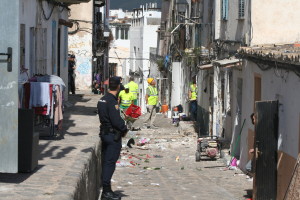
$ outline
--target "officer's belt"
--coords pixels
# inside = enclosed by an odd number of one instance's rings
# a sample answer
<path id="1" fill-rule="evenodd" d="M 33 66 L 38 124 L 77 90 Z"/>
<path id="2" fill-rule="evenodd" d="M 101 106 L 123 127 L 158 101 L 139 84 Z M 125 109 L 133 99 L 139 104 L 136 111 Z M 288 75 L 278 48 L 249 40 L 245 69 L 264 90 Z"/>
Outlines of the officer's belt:
<path id="1" fill-rule="evenodd" d="M 114 134 L 119 133 L 119 131 L 113 128 L 109 127 L 101 127 L 100 129 L 100 133 L 103 134 L 113 133 Z"/>

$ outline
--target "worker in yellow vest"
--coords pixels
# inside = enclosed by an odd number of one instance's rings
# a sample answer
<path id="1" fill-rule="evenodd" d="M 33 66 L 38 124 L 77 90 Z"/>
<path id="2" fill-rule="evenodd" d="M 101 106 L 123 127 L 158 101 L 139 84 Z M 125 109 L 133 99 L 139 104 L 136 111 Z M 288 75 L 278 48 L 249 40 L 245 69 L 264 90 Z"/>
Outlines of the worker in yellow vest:
<path id="1" fill-rule="evenodd" d="M 156 129 L 159 128 L 154 125 L 154 121 L 156 116 L 156 109 L 158 102 L 158 92 L 156 86 L 155 88 L 156 83 L 154 79 L 155 78 L 148 78 L 147 81 L 149 85 L 146 91 L 146 95 L 145 97 L 147 108 L 147 114 L 145 122 L 144 122 L 148 129 L 149 128 Z M 149 123 L 150 121 L 150 125 Z"/>
<path id="2" fill-rule="evenodd" d="M 190 109 L 190 116 L 192 121 L 196 121 L 197 119 L 197 95 L 198 91 L 196 81 L 195 79 L 190 86 L 189 93 Z"/>
<path id="3" fill-rule="evenodd" d="M 129 92 L 129 87 L 126 85 L 124 86 L 125 90 L 122 90 L 119 94 L 118 100 L 120 105 L 120 108 L 124 110 L 128 108 L 133 102 L 134 98 L 132 93 Z"/>
<path id="4" fill-rule="evenodd" d="M 132 77 L 130 77 L 129 82 L 127 85 L 129 87 L 129 91 L 133 94 L 134 99 L 133 101 L 134 105 L 138 105 L 138 101 L 137 98 L 138 100 L 139 89 L 138 84 L 134 82 L 134 78 Z"/>

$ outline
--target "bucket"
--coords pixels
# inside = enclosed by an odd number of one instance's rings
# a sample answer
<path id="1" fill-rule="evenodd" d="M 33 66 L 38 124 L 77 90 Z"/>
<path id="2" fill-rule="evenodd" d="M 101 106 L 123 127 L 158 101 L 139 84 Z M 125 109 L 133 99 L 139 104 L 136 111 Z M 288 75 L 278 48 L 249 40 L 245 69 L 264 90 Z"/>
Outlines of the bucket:
<path id="1" fill-rule="evenodd" d="M 161 113 L 162 111 L 162 113 L 166 113 L 168 110 L 168 105 L 162 105 Z"/>
<path id="2" fill-rule="evenodd" d="M 170 111 L 167 112 L 167 117 L 170 118 L 172 117 L 172 112 Z"/>

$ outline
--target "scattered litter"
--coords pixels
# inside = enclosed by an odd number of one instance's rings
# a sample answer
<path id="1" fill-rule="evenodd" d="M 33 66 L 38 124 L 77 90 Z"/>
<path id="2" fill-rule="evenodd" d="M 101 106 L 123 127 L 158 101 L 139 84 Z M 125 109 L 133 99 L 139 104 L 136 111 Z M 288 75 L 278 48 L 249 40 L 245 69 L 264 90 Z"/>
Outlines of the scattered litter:
<path id="1" fill-rule="evenodd" d="M 144 145 L 149 143 L 150 141 L 150 139 L 148 138 L 141 138 L 137 144 L 137 146 L 144 146 Z"/>
<path id="2" fill-rule="evenodd" d="M 160 170 L 162 168 L 154 167 L 145 167 L 142 169 L 151 170 Z"/>
<path id="3" fill-rule="evenodd" d="M 117 182 L 113 179 L 111 179 L 111 182 Z"/>
<path id="4" fill-rule="evenodd" d="M 181 170 L 184 170 L 185 169 L 183 165 L 181 168 Z"/>
<path id="5" fill-rule="evenodd" d="M 122 187 L 121 186 L 117 186 L 117 189 L 122 189 Z"/>
<path id="6" fill-rule="evenodd" d="M 235 166 L 229 166 L 228 169 L 231 170 L 237 170 L 237 167 Z"/>
<path id="7" fill-rule="evenodd" d="M 202 168 L 198 168 L 197 166 L 196 170 L 201 171 L 202 171 Z"/>
<path id="8" fill-rule="evenodd" d="M 160 186 L 160 184 L 158 183 L 151 183 L 152 186 Z"/>
<path id="9" fill-rule="evenodd" d="M 117 167 L 130 167 L 134 166 L 131 162 L 123 161 L 117 161 L 116 164 Z"/>
<path id="10" fill-rule="evenodd" d="M 132 185 L 133 183 L 132 182 L 128 182 L 128 184 Z"/>
<path id="11" fill-rule="evenodd" d="M 150 149 L 144 146 L 138 146 L 137 149 L 144 150 L 148 150 Z"/>
<path id="12" fill-rule="evenodd" d="M 176 162 L 180 161 L 179 160 L 179 156 L 176 157 Z"/>
<path id="13" fill-rule="evenodd" d="M 163 158 L 163 156 L 159 155 L 153 155 L 154 158 Z"/>

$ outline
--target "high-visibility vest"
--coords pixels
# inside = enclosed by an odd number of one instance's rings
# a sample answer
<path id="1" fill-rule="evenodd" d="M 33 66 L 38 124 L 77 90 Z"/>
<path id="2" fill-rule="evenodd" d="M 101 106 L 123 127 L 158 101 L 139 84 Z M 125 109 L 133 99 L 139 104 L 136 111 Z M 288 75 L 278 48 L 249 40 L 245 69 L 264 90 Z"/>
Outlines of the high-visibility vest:
<path id="1" fill-rule="evenodd" d="M 128 92 L 130 93 L 126 93 L 125 90 L 123 90 L 119 93 L 119 97 L 121 100 L 120 104 L 125 107 L 129 107 L 132 103 L 133 97 L 132 93 Z"/>
<path id="2" fill-rule="evenodd" d="M 126 85 L 128 86 L 131 93 L 133 94 L 134 100 L 137 99 L 137 95 L 139 91 L 137 90 L 139 89 L 138 84 L 133 81 L 131 81 Z"/>
<path id="3" fill-rule="evenodd" d="M 191 96 L 190 100 L 197 100 L 197 86 L 194 86 L 194 84 L 191 84 L 190 87 L 191 92 Z"/>
<path id="4" fill-rule="evenodd" d="M 148 105 L 157 105 L 158 101 L 158 92 L 156 87 L 150 86 L 148 88 L 150 92 L 148 99 Z"/>

